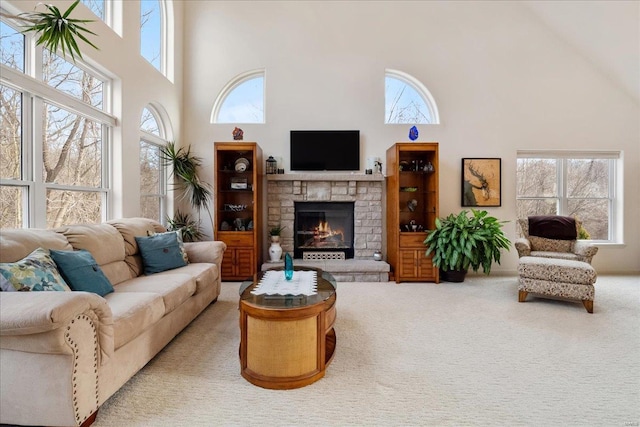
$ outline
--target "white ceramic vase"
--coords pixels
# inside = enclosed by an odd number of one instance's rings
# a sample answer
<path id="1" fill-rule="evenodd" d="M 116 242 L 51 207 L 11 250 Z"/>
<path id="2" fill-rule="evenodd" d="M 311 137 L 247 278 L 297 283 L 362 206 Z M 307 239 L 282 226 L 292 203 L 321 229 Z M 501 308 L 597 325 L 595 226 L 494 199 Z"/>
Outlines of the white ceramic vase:
<path id="1" fill-rule="evenodd" d="M 269 251 L 270 261 L 272 262 L 276 262 L 280 261 L 282 254 L 283 251 L 280 245 L 280 237 L 278 236 L 271 236 L 271 246 L 269 247 Z"/>

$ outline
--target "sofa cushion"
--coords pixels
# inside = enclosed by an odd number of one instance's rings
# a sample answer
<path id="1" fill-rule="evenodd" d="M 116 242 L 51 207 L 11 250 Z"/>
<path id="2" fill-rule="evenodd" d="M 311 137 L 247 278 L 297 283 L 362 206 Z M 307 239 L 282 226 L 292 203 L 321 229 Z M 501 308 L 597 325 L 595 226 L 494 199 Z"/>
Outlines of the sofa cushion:
<path id="1" fill-rule="evenodd" d="M 153 293 L 161 296 L 164 303 L 164 313 L 168 313 L 172 311 L 190 297 L 196 292 L 196 279 L 190 275 L 166 272 L 166 274 L 149 276 L 142 276 L 129 280 L 118 285 L 115 288 L 117 293 L 128 294 L 140 292 Z"/>
<path id="2" fill-rule="evenodd" d="M 143 262 L 144 270 L 144 274 L 148 275 L 185 266 L 186 264 L 181 252 L 176 232 L 155 234 L 147 237 L 135 237 Z"/>
<path id="3" fill-rule="evenodd" d="M 165 312 L 162 296 L 156 293 L 144 292 L 117 292 L 118 287 L 116 287 L 116 291 L 106 295 L 104 298 L 107 302 L 111 310 L 113 318 L 114 342 L 114 349 L 117 349 L 131 341 L 162 318 Z"/>
<path id="4" fill-rule="evenodd" d="M 73 249 L 72 247 L 64 236 L 51 230 L 37 229 L 3 229 L 0 235 L 0 262 L 4 263 L 17 261 L 23 259 L 39 247 L 48 249 L 69 250 Z"/>
<path id="5" fill-rule="evenodd" d="M 121 234 L 125 243 L 125 256 L 132 256 L 138 254 L 138 247 L 134 237 L 147 236 L 153 233 L 161 233 L 167 231 L 163 226 L 156 221 L 146 218 L 124 218 L 122 219 L 109 221 L 108 223 L 117 229 Z"/>
<path id="6" fill-rule="evenodd" d="M 156 221 L 146 218 L 124 218 L 122 219 L 114 220 L 107 222 L 121 233 L 125 243 L 125 261 L 130 271 L 130 278 L 136 277 L 141 275 L 143 271 L 143 266 L 142 262 L 135 239 L 136 236 L 147 236 L 152 233 L 159 233 L 167 231 L 161 224 Z M 119 283 L 112 280 L 113 284 Z"/>
<path id="7" fill-rule="evenodd" d="M 102 271 L 100 267 L 90 252 L 83 249 L 76 251 L 63 251 L 51 250 L 50 253 L 64 279 L 72 290 L 77 291 L 83 291 L 92 292 L 104 296 L 114 290 L 112 285 Z"/>
<path id="8" fill-rule="evenodd" d="M 163 277 L 169 275 L 178 273 L 182 274 L 186 274 L 191 277 L 194 277 L 196 286 L 195 294 L 198 294 L 206 288 L 210 287 L 211 283 L 215 283 L 218 278 L 219 274 L 218 266 L 216 264 L 204 263 L 191 263 L 178 269 L 168 271 L 160 273 L 156 276 Z"/>
<path id="9" fill-rule="evenodd" d="M 70 291 L 70 289 L 60 274 L 56 265 L 46 249 L 38 248 L 21 260 L 11 263 L 0 263 L 0 273 L 6 280 L 3 285 L 3 291 Z"/>
<path id="10" fill-rule="evenodd" d="M 123 261 L 125 257 L 124 240 L 121 234 L 113 226 L 106 224 L 83 224 L 77 225 L 66 226 L 56 229 L 57 232 L 63 234 L 75 250 L 83 249 L 89 251 L 95 259 L 99 265 L 104 265 L 112 262 Z"/>

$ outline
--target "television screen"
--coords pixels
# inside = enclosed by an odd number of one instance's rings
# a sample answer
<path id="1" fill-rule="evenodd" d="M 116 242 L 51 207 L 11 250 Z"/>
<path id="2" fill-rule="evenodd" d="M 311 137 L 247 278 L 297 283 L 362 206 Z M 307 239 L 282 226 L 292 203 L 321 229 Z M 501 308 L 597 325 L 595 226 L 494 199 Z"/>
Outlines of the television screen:
<path id="1" fill-rule="evenodd" d="M 292 130 L 290 140 L 291 170 L 296 171 L 356 171 L 360 170 L 359 130 L 331 131 Z"/>

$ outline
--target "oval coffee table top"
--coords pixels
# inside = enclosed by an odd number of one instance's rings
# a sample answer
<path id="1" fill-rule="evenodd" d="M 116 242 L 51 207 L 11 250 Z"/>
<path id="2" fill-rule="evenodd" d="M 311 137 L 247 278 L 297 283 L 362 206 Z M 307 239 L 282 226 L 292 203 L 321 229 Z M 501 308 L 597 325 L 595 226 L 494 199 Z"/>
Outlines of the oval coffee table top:
<path id="1" fill-rule="evenodd" d="M 256 274 L 242 283 L 239 290 L 240 300 L 255 306 L 273 309 L 278 309 L 299 308 L 313 305 L 327 300 L 335 294 L 337 286 L 335 279 L 331 274 L 320 269 L 307 267 L 294 267 L 294 270 L 303 271 L 313 270 L 317 272 L 317 293 L 311 296 L 303 295 L 255 295 L 250 292 L 259 284 L 261 279 L 266 272 L 261 272 Z M 280 268 L 274 270 L 279 270 L 285 272 Z"/>

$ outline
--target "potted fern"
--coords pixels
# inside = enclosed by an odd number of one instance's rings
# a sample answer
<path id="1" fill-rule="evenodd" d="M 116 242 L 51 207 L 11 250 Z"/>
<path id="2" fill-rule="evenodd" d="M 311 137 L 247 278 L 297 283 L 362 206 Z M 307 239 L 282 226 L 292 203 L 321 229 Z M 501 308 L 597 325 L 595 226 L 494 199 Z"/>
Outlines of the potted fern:
<path id="1" fill-rule="evenodd" d="M 488 215 L 488 212 L 471 209 L 471 216 L 466 209 L 456 215 L 451 214 L 445 218 L 436 218 L 435 223 L 436 229 L 429 231 L 424 243 L 427 248 L 426 255 L 433 254 L 433 265 L 440 268 L 443 280 L 455 282 L 462 282 L 469 268 L 476 272 L 481 268 L 485 274 L 489 274 L 493 262 L 500 263 L 501 249 L 510 249 L 511 243 L 502 231 L 502 227 L 505 222 Z"/>

